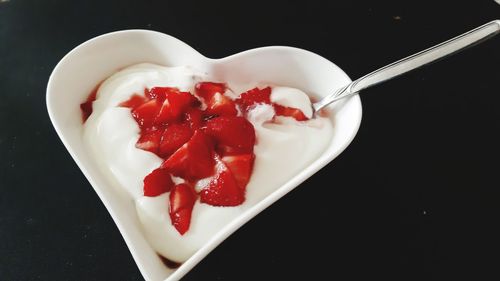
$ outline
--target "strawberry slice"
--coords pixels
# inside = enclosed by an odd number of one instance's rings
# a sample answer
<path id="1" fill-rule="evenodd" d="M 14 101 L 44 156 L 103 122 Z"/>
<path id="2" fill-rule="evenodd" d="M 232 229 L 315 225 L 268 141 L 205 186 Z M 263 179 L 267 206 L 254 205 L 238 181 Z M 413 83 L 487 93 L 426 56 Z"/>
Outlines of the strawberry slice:
<path id="1" fill-rule="evenodd" d="M 188 92 L 178 92 L 170 91 L 165 93 L 165 98 L 162 105 L 160 110 L 154 122 L 157 124 L 167 123 L 178 120 L 181 116 L 184 113 L 192 106 L 196 105 L 200 102 L 196 98 Z M 155 89 L 154 87 L 151 91 Z"/>
<path id="2" fill-rule="evenodd" d="M 161 139 L 163 132 L 162 130 L 154 129 L 153 130 L 145 131 L 142 132 L 140 137 L 135 146 L 137 148 L 157 154 L 160 146 Z"/>
<path id="3" fill-rule="evenodd" d="M 296 108 L 282 106 L 277 104 L 273 104 L 274 110 L 275 108 L 276 115 L 282 116 L 286 116 L 295 118 L 298 121 L 303 121 L 308 120 L 308 119 L 301 110 L 300 110 Z"/>
<path id="4" fill-rule="evenodd" d="M 250 90 L 246 92 L 241 94 L 238 99 L 235 100 L 238 105 L 239 105 L 241 110 L 244 112 L 248 112 L 249 109 L 257 104 L 271 104 L 270 98 L 271 92 L 271 88 L 269 87 L 265 87 L 267 88 L 260 89 L 256 87 L 256 88 Z"/>
<path id="5" fill-rule="evenodd" d="M 189 185 L 184 183 L 174 186 L 169 196 L 169 213 L 172 223 L 179 233 L 182 235 L 189 230 L 192 210 L 197 199 L 197 196 L 193 188 Z"/>
<path id="6" fill-rule="evenodd" d="M 255 132 L 253 125 L 248 120 L 243 117 L 227 117 L 223 116 L 211 119 L 207 121 L 204 130 L 207 135 L 211 136 L 216 140 L 216 144 L 220 147 L 226 146 L 230 149 L 240 152 L 245 152 L 249 153 L 253 152 L 253 147 L 256 141 Z"/>
<path id="7" fill-rule="evenodd" d="M 236 116 L 238 112 L 237 111 L 235 102 L 226 96 L 222 94 L 217 92 L 212 97 L 207 103 L 207 107 L 206 111 L 205 111 L 207 115 L 228 116 Z"/>
<path id="8" fill-rule="evenodd" d="M 203 98 L 205 101 L 209 101 L 213 96 L 214 94 L 218 93 L 223 95 L 227 88 L 226 84 L 222 83 L 208 82 L 201 82 L 196 84 L 195 88 L 195 92 L 198 96 Z"/>
<path id="9" fill-rule="evenodd" d="M 198 108 L 189 108 L 186 112 L 182 121 L 190 125 L 191 129 L 194 130 L 198 129 L 202 126 L 203 120 L 203 111 L 202 111 Z"/>
<path id="10" fill-rule="evenodd" d="M 128 100 L 123 102 L 119 104 L 119 107 L 125 107 L 129 108 L 134 109 L 140 106 L 146 102 L 148 101 L 145 97 L 137 94 L 133 94 Z"/>
<path id="11" fill-rule="evenodd" d="M 245 199 L 245 194 L 244 190 L 239 187 L 231 172 L 225 164 L 216 156 L 217 166 L 217 173 L 208 184 L 208 185 L 201 190 L 200 195 L 200 202 L 208 204 L 214 206 L 237 206 L 243 203 Z"/>
<path id="12" fill-rule="evenodd" d="M 242 155 L 238 155 L 226 156 L 221 159 L 227 167 L 231 172 L 239 188 L 244 191 L 250 179 L 252 172 L 254 163 L 255 155 L 253 154 L 244 154 Z"/>
<path id="13" fill-rule="evenodd" d="M 160 195 L 171 190 L 174 184 L 169 173 L 165 170 L 159 168 L 154 170 L 144 178 L 143 182 L 144 184 L 144 196 L 151 197 L 155 197 Z"/>
<path id="14" fill-rule="evenodd" d="M 172 124 L 167 126 L 162 135 L 160 144 L 159 145 L 159 156 L 163 158 L 167 158 L 188 141 L 189 141 L 193 133 L 189 125 L 185 124 Z"/>
<path id="15" fill-rule="evenodd" d="M 166 160 L 162 163 L 161 168 L 167 169 L 169 171 L 174 175 L 189 180 L 197 180 L 211 176 L 214 172 L 214 166 L 215 166 L 213 145 L 211 139 L 200 130 L 196 130 L 190 140 L 180 148 Z"/>
<path id="16" fill-rule="evenodd" d="M 160 103 L 155 100 L 151 100 L 147 102 L 138 107 L 133 110 L 132 111 L 132 115 L 136 121 L 138 123 L 140 128 L 143 129 L 151 127 L 153 123 L 161 108 L 161 103 Z"/>

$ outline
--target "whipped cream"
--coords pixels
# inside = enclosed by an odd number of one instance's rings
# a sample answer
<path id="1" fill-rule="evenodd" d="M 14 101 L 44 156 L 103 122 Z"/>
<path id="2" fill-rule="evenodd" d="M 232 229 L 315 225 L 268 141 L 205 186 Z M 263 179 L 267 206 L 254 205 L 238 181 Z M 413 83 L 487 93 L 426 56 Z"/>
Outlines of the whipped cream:
<path id="1" fill-rule="evenodd" d="M 257 141 L 254 150 L 256 156 L 253 172 L 246 189 L 246 201 L 237 207 L 214 207 L 197 201 L 193 209 L 189 231 L 181 236 L 170 221 L 168 193 L 155 197 L 143 197 L 143 179 L 164 161 L 154 154 L 134 147 L 141 131 L 127 108 L 117 107 L 120 103 L 130 98 L 134 93 L 138 94 L 143 93 L 144 89 L 156 86 L 173 87 L 193 93 L 195 84 L 200 81 L 212 81 L 208 76 L 189 67 L 167 67 L 150 64 L 139 64 L 124 69 L 116 73 L 103 82 L 98 91 L 96 100 L 93 105 L 93 112 L 84 125 L 83 137 L 87 148 L 111 184 L 117 188 L 118 192 L 123 192 L 133 199 L 145 235 L 153 248 L 160 254 L 176 262 L 184 262 L 200 248 L 221 229 L 238 216 L 281 186 L 320 156 L 330 143 L 333 133 L 332 123 L 330 119 L 322 117 L 300 122 L 290 117 L 276 117 L 277 123 L 268 122 L 274 115 L 274 107 L 267 105 L 256 106 L 248 115 L 249 121 L 254 125 Z M 312 114 L 309 98 L 299 90 L 286 87 L 273 87 L 271 97 L 272 101 L 284 106 L 300 108 L 309 118 Z M 227 94 L 234 97 L 234 93 Z"/>

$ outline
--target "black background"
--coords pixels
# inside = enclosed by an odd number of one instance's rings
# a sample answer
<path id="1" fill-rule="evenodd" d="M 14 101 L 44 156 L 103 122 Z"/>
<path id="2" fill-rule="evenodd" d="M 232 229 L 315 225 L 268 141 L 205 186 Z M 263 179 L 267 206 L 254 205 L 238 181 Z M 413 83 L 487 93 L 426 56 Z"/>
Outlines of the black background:
<path id="1" fill-rule="evenodd" d="M 500 280 L 500 227 L 499 150 L 500 36 L 464 52 L 364 92 L 362 96 L 363 120 L 357 137 L 341 156 L 234 234 L 191 271 L 183 280 L 277 280 L 294 278 L 314 280 Z M 464 32 L 500 16 L 500 5 L 492 1 L 303 1 L 299 3 L 284 1 L 115 1 L 43 1 L 1 0 L 0 5 L 0 280 L 143 280 L 141 275 L 108 213 L 57 137 L 46 112 L 45 87 L 52 69 L 63 55 L 85 40 L 110 31 L 133 28 L 157 30 L 179 38 L 209 57 L 222 57 L 251 48 L 270 45 L 289 45 L 313 51 L 335 62 L 355 79 L 381 66 Z"/>

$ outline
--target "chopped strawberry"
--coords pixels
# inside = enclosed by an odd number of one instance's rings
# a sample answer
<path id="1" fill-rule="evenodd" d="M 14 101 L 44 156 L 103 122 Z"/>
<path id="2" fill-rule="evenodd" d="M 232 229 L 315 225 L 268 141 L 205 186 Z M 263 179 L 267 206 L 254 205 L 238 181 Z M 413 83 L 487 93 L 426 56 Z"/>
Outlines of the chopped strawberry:
<path id="1" fill-rule="evenodd" d="M 132 111 L 132 115 L 136 121 L 138 123 L 140 128 L 143 129 L 151 127 L 153 123 L 161 108 L 161 103 L 160 103 L 155 100 L 151 100 L 147 102 L 138 107 L 133 110 Z"/>
<path id="2" fill-rule="evenodd" d="M 148 100 L 153 99 L 150 92 L 150 88 L 149 90 L 146 86 L 146 88 L 144 88 L 144 95 Z"/>
<path id="3" fill-rule="evenodd" d="M 216 92 L 223 95 L 226 90 L 227 86 L 223 83 L 207 82 L 201 82 L 196 84 L 195 89 L 195 94 L 202 98 L 206 100 L 204 101 L 209 101 L 213 96 Z"/>
<path id="4" fill-rule="evenodd" d="M 241 155 L 226 156 L 222 158 L 222 162 L 226 165 L 231 172 L 239 187 L 241 189 L 244 191 L 250 179 L 252 173 L 255 156 L 254 154 L 244 154 Z"/>
<path id="5" fill-rule="evenodd" d="M 144 178 L 143 182 L 144 184 L 144 196 L 151 197 L 155 197 L 170 191 L 174 184 L 169 173 L 165 170 L 159 168 L 154 170 Z"/>
<path id="6" fill-rule="evenodd" d="M 179 233 L 182 235 L 189 230 L 192 210 L 197 199 L 197 196 L 194 190 L 190 185 L 186 184 L 179 184 L 174 186 L 170 194 L 169 199 L 169 213 L 172 223 Z"/>
<path id="7" fill-rule="evenodd" d="M 198 129 L 202 126 L 203 120 L 203 112 L 198 108 L 191 108 L 186 111 L 186 112 L 184 116 L 184 120 L 183 121 L 190 125 L 191 129 L 194 130 Z"/>
<path id="8" fill-rule="evenodd" d="M 140 106 L 146 102 L 148 101 L 145 97 L 137 94 L 133 94 L 128 100 L 123 102 L 118 105 L 121 107 L 125 107 L 129 108 L 134 109 Z"/>
<path id="9" fill-rule="evenodd" d="M 227 146 L 241 152 L 252 152 L 256 140 L 254 127 L 248 120 L 242 117 L 217 117 L 207 121 L 204 130 L 207 135 L 211 136 L 215 139 L 218 146 Z"/>
<path id="10" fill-rule="evenodd" d="M 145 94 L 149 99 L 156 99 L 161 102 L 165 101 L 166 96 L 172 93 L 178 93 L 180 92 L 178 88 L 170 87 L 154 87 L 146 91 Z"/>
<path id="11" fill-rule="evenodd" d="M 255 88 L 250 90 L 246 92 L 241 94 L 237 100 L 236 98 L 236 102 L 240 107 L 240 108 L 243 112 L 247 112 L 251 107 L 257 104 L 271 104 L 270 97 L 271 93 L 271 89 L 272 88 L 268 87 L 262 89 L 258 89 L 257 87 Z"/>
<path id="12" fill-rule="evenodd" d="M 231 172 L 225 164 L 218 159 L 217 160 L 217 173 L 208 184 L 208 185 L 201 190 L 200 195 L 200 202 L 215 206 L 235 206 L 239 205 L 244 202 L 245 198 L 245 194 L 244 190 L 239 187 Z"/>
<path id="13" fill-rule="evenodd" d="M 165 94 L 165 98 L 162 105 L 158 115 L 155 120 L 155 124 L 168 123 L 180 119 L 181 115 L 185 113 L 191 106 L 195 105 L 200 102 L 192 95 L 188 92 L 176 92 L 170 91 Z"/>
<path id="14" fill-rule="evenodd" d="M 87 98 L 85 102 L 80 104 L 80 107 L 82 111 L 82 115 L 83 121 L 84 123 L 92 113 L 93 111 L 93 103 L 96 99 L 97 92 L 99 88 L 101 83 L 99 83 L 91 92 Z"/>
<path id="15" fill-rule="evenodd" d="M 82 112 L 82 117 L 84 122 L 87 120 L 92 113 L 93 111 L 93 106 L 92 108 L 93 101 L 87 101 L 85 102 L 80 104 L 80 108 Z"/>
<path id="16" fill-rule="evenodd" d="M 162 134 L 161 141 L 159 145 L 159 156 L 163 158 L 167 158 L 183 145 L 188 142 L 193 134 L 193 132 L 190 127 L 186 124 L 172 124 L 167 126 Z"/>
<path id="17" fill-rule="evenodd" d="M 301 110 L 295 108 L 282 106 L 277 104 L 273 104 L 274 110 L 275 108 L 276 115 L 292 117 L 298 121 L 303 121 L 308 120 L 308 119 Z"/>
<path id="18" fill-rule="evenodd" d="M 215 148 L 216 153 L 222 157 L 227 156 L 232 156 L 236 155 L 252 153 L 253 151 L 253 147 L 251 148 L 246 147 L 242 148 L 225 145 L 218 143 Z"/>
<path id="19" fill-rule="evenodd" d="M 195 180 L 205 178 L 211 176 L 214 172 L 214 166 L 215 166 L 213 145 L 211 139 L 200 130 L 196 130 L 191 139 L 166 160 L 162 163 L 161 168 L 167 169 L 169 171 L 174 175 L 189 180 Z"/>
<path id="20" fill-rule="evenodd" d="M 152 152 L 153 153 L 157 154 L 160 146 L 161 139 L 163 132 L 163 130 L 153 129 L 151 130 L 142 132 L 138 141 L 137 141 L 135 146 L 140 149 Z"/>
<path id="21" fill-rule="evenodd" d="M 206 111 L 205 111 L 207 115 L 228 116 L 236 116 L 238 112 L 237 111 L 236 106 L 234 101 L 220 93 L 215 93 L 212 97 L 207 103 L 207 107 Z"/>

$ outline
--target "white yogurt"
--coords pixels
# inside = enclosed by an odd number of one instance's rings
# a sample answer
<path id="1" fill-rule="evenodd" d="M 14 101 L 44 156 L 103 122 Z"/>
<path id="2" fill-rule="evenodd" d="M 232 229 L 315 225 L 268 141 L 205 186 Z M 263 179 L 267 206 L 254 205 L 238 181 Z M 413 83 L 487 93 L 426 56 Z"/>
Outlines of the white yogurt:
<path id="1" fill-rule="evenodd" d="M 254 150 L 256 155 L 254 169 L 249 183 L 246 189 L 246 200 L 242 205 L 235 207 L 216 207 L 196 202 L 193 211 L 189 230 L 182 237 L 171 223 L 168 211 L 168 193 L 155 197 L 143 197 L 143 178 L 159 166 L 163 160 L 152 153 L 135 148 L 135 144 L 139 137 L 139 127 L 130 114 L 130 109 L 117 107 L 122 102 L 128 99 L 135 93 L 143 93 L 144 87 L 165 86 L 175 87 L 194 93 L 194 85 L 201 80 L 209 81 L 209 77 L 188 67 L 166 67 L 150 64 L 138 64 L 117 72 L 105 81 L 98 90 L 97 99 L 93 105 L 93 112 L 84 125 L 84 142 L 99 166 L 110 182 L 129 195 L 135 201 L 138 217 L 142 224 L 145 235 L 153 248 L 162 255 L 176 262 L 184 262 L 221 229 L 240 214 L 280 187 L 321 155 L 331 141 L 333 129 L 330 119 L 321 117 L 303 122 L 298 122 L 289 117 L 278 117 L 279 124 L 266 122 L 273 116 L 273 107 L 264 105 L 258 106 L 249 115 L 249 119 L 256 129 L 257 143 Z M 308 116 L 302 91 L 286 87 L 274 87 L 271 98 L 279 104 L 303 109 Z M 289 94 L 292 101 L 285 99 Z"/>
<path id="2" fill-rule="evenodd" d="M 307 118 L 311 118 L 313 113 L 310 99 L 305 93 L 300 90 L 295 88 L 285 87 L 273 87 L 270 98 L 271 102 L 287 107 L 297 108 L 301 110 Z"/>

